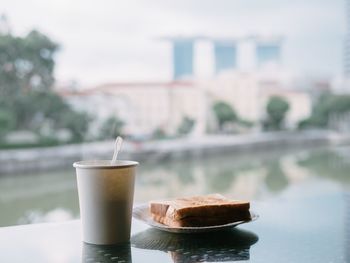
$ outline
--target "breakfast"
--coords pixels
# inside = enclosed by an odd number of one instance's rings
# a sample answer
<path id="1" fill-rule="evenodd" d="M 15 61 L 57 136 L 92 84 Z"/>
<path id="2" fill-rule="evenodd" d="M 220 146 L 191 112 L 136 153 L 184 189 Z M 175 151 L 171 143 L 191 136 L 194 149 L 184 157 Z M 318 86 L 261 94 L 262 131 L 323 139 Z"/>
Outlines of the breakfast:
<path id="1" fill-rule="evenodd" d="M 172 227 L 198 227 L 220 225 L 238 221 L 246 221 L 250 220 L 251 216 L 249 211 L 250 207 L 250 203 L 248 201 L 234 200 L 228 199 L 219 194 L 212 194 L 210 195 L 198 196 L 183 198 L 177 198 L 172 200 L 156 201 L 151 201 L 149 205 L 149 209 L 153 219 L 157 222 Z"/>

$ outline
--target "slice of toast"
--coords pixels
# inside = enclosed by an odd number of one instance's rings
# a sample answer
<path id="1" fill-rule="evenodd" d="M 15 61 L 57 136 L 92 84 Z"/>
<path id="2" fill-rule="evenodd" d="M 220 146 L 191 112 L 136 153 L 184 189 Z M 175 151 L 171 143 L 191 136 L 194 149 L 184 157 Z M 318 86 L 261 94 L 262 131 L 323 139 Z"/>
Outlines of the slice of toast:
<path id="1" fill-rule="evenodd" d="M 150 213 L 159 218 L 164 218 L 163 221 L 180 220 L 187 218 L 210 218 L 223 217 L 223 215 L 233 218 L 236 215 L 241 213 L 245 211 L 249 211 L 250 205 L 249 201 L 230 200 L 219 194 L 211 194 L 213 195 L 197 196 L 185 198 L 179 198 L 172 200 L 160 201 L 156 201 L 150 202 Z"/>
<path id="2" fill-rule="evenodd" d="M 233 222 L 250 220 L 251 216 L 249 211 L 241 211 L 235 214 L 221 216 L 211 217 L 188 217 L 178 220 L 173 219 L 168 217 L 163 217 L 158 215 L 152 214 L 152 217 L 155 221 L 168 226 L 173 227 L 197 227 L 210 226 L 227 224 Z"/>

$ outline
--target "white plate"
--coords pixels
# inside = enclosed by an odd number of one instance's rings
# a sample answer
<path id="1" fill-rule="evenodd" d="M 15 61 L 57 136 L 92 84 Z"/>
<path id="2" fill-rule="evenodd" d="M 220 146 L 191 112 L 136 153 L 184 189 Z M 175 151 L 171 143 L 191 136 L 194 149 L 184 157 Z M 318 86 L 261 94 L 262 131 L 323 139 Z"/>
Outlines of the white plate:
<path id="1" fill-rule="evenodd" d="M 240 221 L 232 222 L 227 224 L 211 226 L 199 227 L 170 227 L 166 225 L 157 222 L 153 220 L 150 213 L 148 204 L 143 204 L 138 206 L 134 207 L 133 212 L 133 217 L 139 220 L 144 222 L 150 226 L 155 228 L 161 230 L 174 233 L 197 233 L 215 231 L 231 228 L 244 223 L 248 223 L 256 220 L 259 216 L 254 212 L 250 211 L 251 215 L 251 219 L 247 221 Z"/>

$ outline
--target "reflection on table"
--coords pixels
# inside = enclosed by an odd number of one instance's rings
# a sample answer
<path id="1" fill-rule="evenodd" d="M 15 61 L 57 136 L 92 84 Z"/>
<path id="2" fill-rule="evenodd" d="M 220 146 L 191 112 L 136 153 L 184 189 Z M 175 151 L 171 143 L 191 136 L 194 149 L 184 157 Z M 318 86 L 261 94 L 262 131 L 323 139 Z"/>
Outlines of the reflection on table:
<path id="1" fill-rule="evenodd" d="M 226 261 L 250 260 L 250 246 L 258 241 L 258 236 L 251 232 L 235 229 L 225 231 L 193 234 L 180 234 L 170 233 L 154 229 L 148 229 L 131 237 L 131 245 L 137 248 L 163 251 L 169 253 L 174 262 L 196 262 L 211 261 L 209 262 Z"/>
<path id="2" fill-rule="evenodd" d="M 82 252 L 82 261 L 83 263 L 92 262 L 117 262 L 130 263 L 132 262 L 131 249 L 131 248 L 129 243 L 124 245 L 112 246 L 95 245 L 91 244 L 83 243 Z"/>

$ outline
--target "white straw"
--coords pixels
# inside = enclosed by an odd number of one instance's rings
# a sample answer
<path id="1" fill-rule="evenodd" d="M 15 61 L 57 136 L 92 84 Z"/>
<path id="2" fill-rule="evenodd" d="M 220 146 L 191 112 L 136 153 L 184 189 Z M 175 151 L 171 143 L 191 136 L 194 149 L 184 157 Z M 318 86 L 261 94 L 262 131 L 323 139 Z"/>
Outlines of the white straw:
<path id="1" fill-rule="evenodd" d="M 123 140 L 119 135 L 116 139 L 114 147 L 114 152 L 113 157 L 111 161 L 111 164 L 116 164 L 117 160 L 117 158 L 118 154 L 121 149 L 122 144 Z"/>

